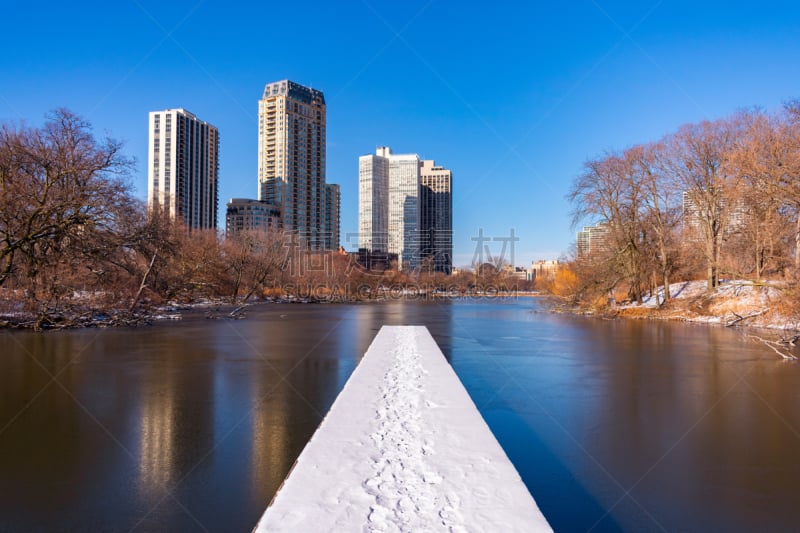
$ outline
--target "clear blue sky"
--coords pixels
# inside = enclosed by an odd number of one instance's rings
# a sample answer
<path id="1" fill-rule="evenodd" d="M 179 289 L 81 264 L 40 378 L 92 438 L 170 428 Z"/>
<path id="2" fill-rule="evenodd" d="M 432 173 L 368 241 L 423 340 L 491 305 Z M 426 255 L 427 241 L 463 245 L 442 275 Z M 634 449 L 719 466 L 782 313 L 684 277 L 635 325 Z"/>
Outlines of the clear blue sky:
<path id="1" fill-rule="evenodd" d="M 405 1 L 275 2 L 124 0 L 97 2 L 40 2 L 4 0 L 0 64 L 0 120 L 40 124 L 46 111 L 64 106 L 90 120 L 99 136 L 106 132 L 126 143 L 126 153 L 139 161 L 133 180 L 139 197 L 146 198 L 147 119 L 149 111 L 182 106 L 220 129 L 220 211 L 230 197 L 257 196 L 257 104 L 266 83 L 287 78 L 324 91 L 328 107 L 327 181 L 342 184 L 342 243 L 350 250 L 357 246 L 345 236 L 357 231 L 357 158 L 380 145 L 390 145 L 396 153 L 414 152 L 454 170 L 454 245 L 457 265 L 470 264 L 479 230 L 489 237 L 519 236 L 513 261 L 518 265 L 559 256 L 574 240 L 565 194 L 584 161 L 607 150 L 657 139 L 684 123 L 725 116 L 742 107 L 778 108 L 786 99 L 800 97 L 800 8 L 793 2 L 610 2 L 606 0 L 565 2 L 409 0 Z M 497 255 L 503 243 L 492 240 L 490 250 Z"/>

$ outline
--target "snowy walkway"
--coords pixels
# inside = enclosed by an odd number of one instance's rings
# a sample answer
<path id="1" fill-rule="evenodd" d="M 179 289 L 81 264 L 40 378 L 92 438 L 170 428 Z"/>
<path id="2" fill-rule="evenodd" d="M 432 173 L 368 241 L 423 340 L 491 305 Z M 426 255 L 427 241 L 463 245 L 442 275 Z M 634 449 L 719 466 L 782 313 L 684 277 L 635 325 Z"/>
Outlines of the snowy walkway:
<path id="1" fill-rule="evenodd" d="M 550 527 L 427 329 L 419 326 L 384 326 L 351 376 L 330 411 L 298 459 L 296 465 L 257 526 L 257 531 L 548 531 Z"/>

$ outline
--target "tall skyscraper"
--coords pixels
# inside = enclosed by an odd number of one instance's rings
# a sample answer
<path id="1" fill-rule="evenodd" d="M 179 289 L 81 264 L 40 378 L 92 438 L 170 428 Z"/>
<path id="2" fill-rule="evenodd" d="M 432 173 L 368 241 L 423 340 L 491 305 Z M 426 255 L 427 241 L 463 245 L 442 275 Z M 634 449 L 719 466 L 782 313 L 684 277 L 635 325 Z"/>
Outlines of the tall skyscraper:
<path id="1" fill-rule="evenodd" d="M 387 229 L 388 233 L 388 253 L 398 254 L 398 263 L 400 267 L 414 269 L 418 268 L 419 252 L 419 238 L 418 234 L 419 222 L 418 200 L 419 190 L 419 156 L 415 154 L 396 154 L 389 154 L 388 205 L 387 209 L 388 219 Z"/>
<path id="2" fill-rule="evenodd" d="M 423 263 L 427 261 L 429 267 L 438 272 L 450 274 L 452 270 L 452 253 L 453 249 L 452 236 L 452 172 L 444 167 L 436 166 L 433 160 L 423 160 L 420 164 L 420 184 L 419 203 L 420 221 L 419 228 L 420 258 Z"/>
<path id="3" fill-rule="evenodd" d="M 359 249 L 369 253 L 382 253 L 397 254 L 400 267 L 414 269 L 427 265 L 420 262 L 426 258 L 431 258 L 430 267 L 437 271 L 450 273 L 452 268 L 452 202 L 451 198 L 452 172 L 444 168 L 435 166 L 433 161 L 420 160 L 418 154 L 393 154 L 389 147 L 379 147 L 374 155 L 367 155 L 359 158 Z"/>
<path id="4" fill-rule="evenodd" d="M 163 209 L 172 219 L 181 219 L 188 228 L 196 229 L 217 228 L 218 190 L 218 160 L 219 138 L 217 128 L 203 121 L 182 108 L 149 112 L 148 181 L 148 204 L 150 209 Z"/>
<path id="5" fill-rule="evenodd" d="M 388 147 L 380 147 L 375 155 L 364 155 L 359 158 L 359 214 L 358 243 L 359 249 L 371 252 L 388 252 L 388 189 L 389 163 L 388 156 L 392 153 Z"/>
<path id="6" fill-rule="evenodd" d="M 326 182 L 325 178 L 326 160 L 326 107 L 323 92 L 286 80 L 266 84 L 259 107 L 258 175 L 259 187 L 259 199 L 279 208 L 284 229 L 297 235 L 311 249 L 325 248 Z"/>

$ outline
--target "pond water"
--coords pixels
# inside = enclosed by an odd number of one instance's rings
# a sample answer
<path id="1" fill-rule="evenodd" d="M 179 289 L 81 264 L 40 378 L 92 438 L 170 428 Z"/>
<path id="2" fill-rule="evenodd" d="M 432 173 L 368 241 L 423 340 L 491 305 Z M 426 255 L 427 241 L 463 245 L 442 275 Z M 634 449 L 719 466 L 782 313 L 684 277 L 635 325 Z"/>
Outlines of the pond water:
<path id="1" fill-rule="evenodd" d="M 354 305 L 265 305 L 249 308 L 246 320 L 205 320 L 202 315 L 143 328 L 49 332 L 0 332 L 0 530 L 167 530 L 250 531 L 382 324 L 426 324 L 555 530 L 585 531 L 644 530 L 795 530 L 800 498 L 800 368 L 732 329 L 675 323 L 591 319 L 545 313 L 535 298 L 428 302 L 400 301 Z"/>

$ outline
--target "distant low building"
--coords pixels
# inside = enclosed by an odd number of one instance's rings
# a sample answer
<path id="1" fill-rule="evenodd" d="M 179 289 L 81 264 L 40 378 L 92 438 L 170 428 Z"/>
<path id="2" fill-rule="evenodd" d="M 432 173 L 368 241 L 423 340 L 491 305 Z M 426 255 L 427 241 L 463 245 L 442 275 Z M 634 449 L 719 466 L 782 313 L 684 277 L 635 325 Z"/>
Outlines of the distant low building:
<path id="1" fill-rule="evenodd" d="M 268 230 L 281 228 L 281 222 L 280 211 L 277 206 L 261 201 L 253 199 L 233 198 L 227 203 L 226 218 L 226 237 L 232 237 L 240 232 L 250 230 Z"/>
<path id="2" fill-rule="evenodd" d="M 393 263 L 397 263 L 398 259 L 398 254 L 381 251 L 373 251 L 363 248 L 359 248 L 357 255 L 357 263 L 368 270 L 380 271 L 382 272 L 391 268 Z"/>
<path id="3" fill-rule="evenodd" d="M 531 281 L 533 278 L 532 272 L 527 269 L 523 267 L 514 267 L 507 265 L 504 270 L 507 275 L 514 278 L 524 281 Z"/>
<path id="4" fill-rule="evenodd" d="M 558 260 L 536 260 L 538 261 L 533 261 L 531 265 L 532 279 L 554 279 L 559 267 L 559 263 Z"/>

